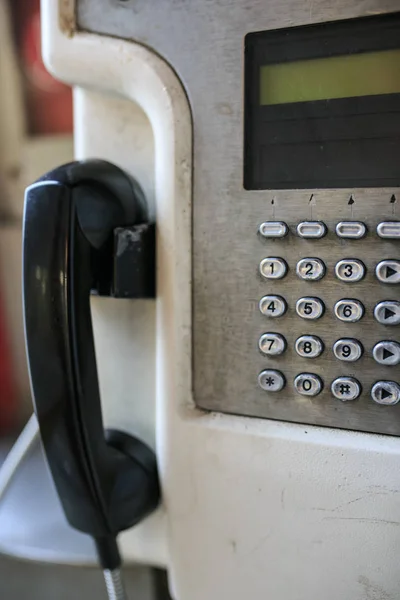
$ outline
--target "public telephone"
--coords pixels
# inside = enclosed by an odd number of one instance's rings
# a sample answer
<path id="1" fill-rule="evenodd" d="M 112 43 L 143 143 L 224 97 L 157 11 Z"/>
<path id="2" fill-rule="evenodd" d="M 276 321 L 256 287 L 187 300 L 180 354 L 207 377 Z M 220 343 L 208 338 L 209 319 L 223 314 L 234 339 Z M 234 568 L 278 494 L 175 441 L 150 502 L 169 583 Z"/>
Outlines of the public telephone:
<path id="1" fill-rule="evenodd" d="M 400 146 L 400 4 L 393 0 L 362 0 L 358 3 L 292 0 L 222 0 L 211 2 L 77 0 L 59 4 L 43 1 L 44 58 L 54 75 L 75 85 L 76 152 L 79 160 L 98 156 L 120 166 L 143 186 L 157 228 L 157 298 L 154 306 L 130 305 L 126 312 L 92 305 L 102 405 L 107 418 L 155 448 L 163 503 L 156 513 L 124 538 L 123 551 L 131 559 L 167 567 L 172 595 L 177 600 L 258 599 L 292 600 L 398 598 L 400 419 L 400 253 L 400 185 L 398 159 Z"/>

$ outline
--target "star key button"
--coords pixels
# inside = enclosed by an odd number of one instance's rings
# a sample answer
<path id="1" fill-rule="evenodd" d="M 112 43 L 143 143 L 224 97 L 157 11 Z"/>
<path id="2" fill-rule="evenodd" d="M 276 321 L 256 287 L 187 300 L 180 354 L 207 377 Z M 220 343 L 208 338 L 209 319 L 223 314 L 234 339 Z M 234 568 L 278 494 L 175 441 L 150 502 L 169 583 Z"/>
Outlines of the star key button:
<path id="1" fill-rule="evenodd" d="M 277 392 L 282 390 L 285 386 L 286 382 L 283 374 L 279 371 L 270 369 L 266 369 L 261 372 L 258 377 L 258 383 L 261 388 L 265 391 L 270 392 Z"/>
<path id="2" fill-rule="evenodd" d="M 396 284 L 400 283 L 400 261 L 396 260 L 383 260 L 377 264 L 375 271 L 377 279 L 382 283 L 391 284 Z"/>

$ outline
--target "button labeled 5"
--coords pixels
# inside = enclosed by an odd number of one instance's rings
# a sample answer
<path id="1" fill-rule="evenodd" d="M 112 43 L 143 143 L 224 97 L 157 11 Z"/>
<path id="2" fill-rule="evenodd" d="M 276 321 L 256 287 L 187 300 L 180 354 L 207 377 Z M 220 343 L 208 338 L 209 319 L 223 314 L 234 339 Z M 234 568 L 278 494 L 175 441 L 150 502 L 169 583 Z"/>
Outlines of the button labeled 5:
<path id="1" fill-rule="evenodd" d="M 306 319 L 313 320 L 320 318 L 324 312 L 325 307 L 323 301 L 318 298 L 312 297 L 303 297 L 298 300 L 296 304 L 296 311 L 298 315 L 302 318 Z"/>
<path id="2" fill-rule="evenodd" d="M 262 276 L 266 279 L 270 279 L 275 280 L 283 278 L 287 274 L 288 268 L 286 261 L 284 259 L 276 257 L 267 257 L 261 261 L 259 269 Z"/>

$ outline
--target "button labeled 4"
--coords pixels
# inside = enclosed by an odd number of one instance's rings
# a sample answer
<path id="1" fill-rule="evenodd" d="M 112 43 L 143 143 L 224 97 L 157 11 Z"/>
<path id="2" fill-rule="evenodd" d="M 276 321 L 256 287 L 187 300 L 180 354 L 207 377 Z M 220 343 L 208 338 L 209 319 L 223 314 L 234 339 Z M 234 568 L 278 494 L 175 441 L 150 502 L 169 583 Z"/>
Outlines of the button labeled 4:
<path id="1" fill-rule="evenodd" d="M 286 312 L 287 308 L 287 304 L 284 298 L 280 296 L 276 295 L 267 295 L 260 300 L 259 307 L 262 314 L 268 317 L 275 318 L 282 316 Z"/>

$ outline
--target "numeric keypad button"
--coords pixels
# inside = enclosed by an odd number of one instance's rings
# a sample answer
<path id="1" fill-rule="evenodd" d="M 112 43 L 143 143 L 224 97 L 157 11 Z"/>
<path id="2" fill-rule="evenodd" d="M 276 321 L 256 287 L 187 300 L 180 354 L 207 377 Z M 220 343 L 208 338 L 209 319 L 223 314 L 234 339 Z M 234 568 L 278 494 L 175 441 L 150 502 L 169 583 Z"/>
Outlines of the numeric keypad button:
<path id="1" fill-rule="evenodd" d="M 282 279 L 287 274 L 288 268 L 286 261 L 284 259 L 276 257 L 267 257 L 261 261 L 260 266 L 260 273 L 265 279 L 274 280 Z"/>
<path id="2" fill-rule="evenodd" d="M 333 352 L 335 357 L 339 360 L 349 362 L 354 362 L 360 359 L 363 353 L 363 347 L 361 343 L 357 340 L 350 338 L 344 338 L 336 341 L 333 347 Z"/>
<path id="3" fill-rule="evenodd" d="M 335 266 L 335 274 L 338 279 L 342 281 L 347 282 L 354 283 L 359 281 L 364 278 L 366 271 L 365 265 L 360 260 L 354 259 L 345 259 L 338 262 Z"/>
<path id="4" fill-rule="evenodd" d="M 262 371 L 258 376 L 258 383 L 261 388 L 265 391 L 270 392 L 279 392 L 284 388 L 286 383 L 284 375 L 280 371 L 269 369 Z"/>
<path id="5" fill-rule="evenodd" d="M 378 404 L 385 405 L 394 405 L 398 403 L 400 399 L 400 386 L 396 382 L 390 381 L 377 381 L 372 387 L 371 392 L 371 396 L 372 400 Z"/>
<path id="6" fill-rule="evenodd" d="M 287 304 L 284 298 L 280 296 L 276 295 L 265 295 L 260 301 L 259 306 L 260 310 L 263 315 L 271 318 L 275 318 L 280 317 L 285 314 L 287 308 Z"/>
<path id="7" fill-rule="evenodd" d="M 361 392 L 361 386 L 358 380 L 354 378 L 350 377 L 339 377 L 332 382 L 331 386 L 331 390 L 332 394 L 335 398 L 340 400 L 344 402 L 356 400 L 360 396 Z"/>
<path id="8" fill-rule="evenodd" d="M 260 337 L 259 342 L 259 348 L 262 354 L 272 356 L 277 356 L 283 354 L 287 346 L 285 338 L 281 335 L 276 333 L 265 333 Z"/>
<path id="9" fill-rule="evenodd" d="M 315 358 L 321 355 L 324 349 L 324 346 L 322 341 L 319 337 L 310 335 L 305 335 L 298 338 L 295 343 L 295 349 L 298 355 L 305 358 Z"/>
<path id="10" fill-rule="evenodd" d="M 335 316 L 340 320 L 346 322 L 356 322 L 360 320 L 363 316 L 365 311 L 363 304 L 359 300 L 353 299 L 342 299 L 335 303 L 334 310 Z"/>
<path id="11" fill-rule="evenodd" d="M 398 325 L 400 322 L 400 302 L 394 301 L 382 301 L 375 306 L 374 312 L 374 316 L 377 321 L 381 324 L 388 325 Z"/>
<path id="12" fill-rule="evenodd" d="M 296 272 L 298 277 L 304 280 L 313 281 L 319 280 L 324 277 L 326 270 L 325 265 L 321 259 L 315 258 L 303 258 L 297 263 Z"/>
<path id="13" fill-rule="evenodd" d="M 296 303 L 296 311 L 299 316 L 304 319 L 315 320 L 319 318 L 323 315 L 325 308 L 323 301 L 321 299 L 313 297 L 304 297 L 299 299 Z"/>
<path id="14" fill-rule="evenodd" d="M 295 389 L 299 394 L 307 396 L 316 396 L 321 392 L 323 388 L 323 384 L 321 378 L 317 375 L 310 373 L 302 373 L 297 375 L 294 381 L 294 385 Z"/>
<path id="15" fill-rule="evenodd" d="M 400 363 L 400 344 L 396 342 L 392 341 L 379 341 L 373 348 L 372 352 L 374 360 L 380 364 L 388 366 L 394 366 Z"/>
<path id="16" fill-rule="evenodd" d="M 396 260 L 383 260 L 377 264 L 375 271 L 376 276 L 379 281 L 383 283 L 390 284 L 398 284 L 400 281 L 400 261 Z"/>

